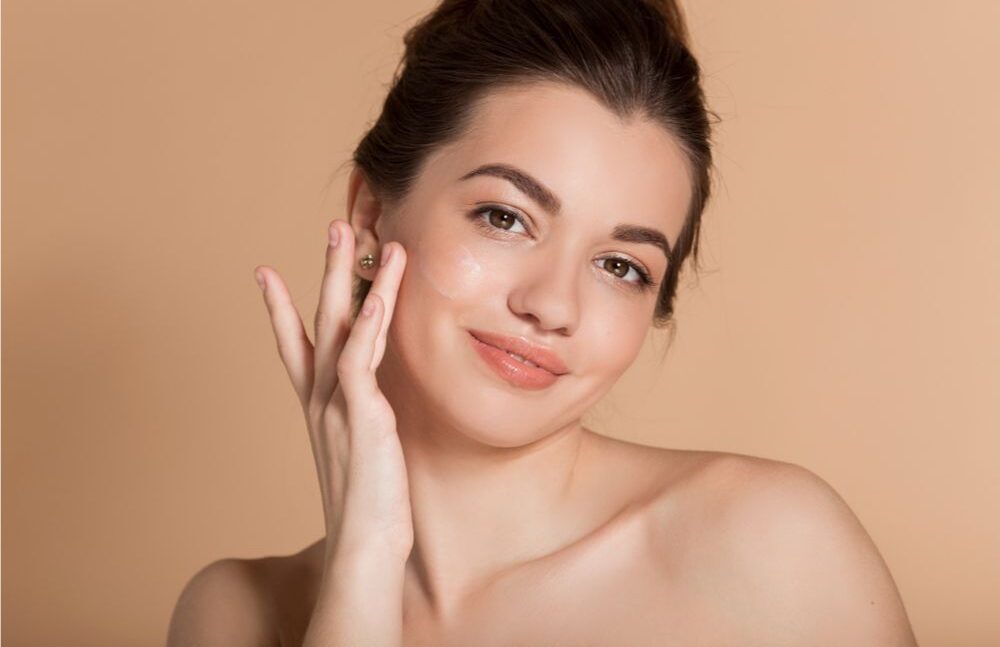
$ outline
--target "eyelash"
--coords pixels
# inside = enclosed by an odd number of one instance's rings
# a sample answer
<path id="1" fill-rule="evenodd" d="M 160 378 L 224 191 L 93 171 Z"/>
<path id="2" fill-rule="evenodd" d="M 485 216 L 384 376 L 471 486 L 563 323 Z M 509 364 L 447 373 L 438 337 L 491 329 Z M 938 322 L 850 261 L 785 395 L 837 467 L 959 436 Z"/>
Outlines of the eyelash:
<path id="1" fill-rule="evenodd" d="M 478 227 L 491 231 L 505 232 L 507 230 L 491 225 L 484 216 L 494 211 L 511 216 L 527 230 L 527 226 L 523 217 L 515 212 L 496 206 L 487 205 L 474 210 L 468 215 Z M 649 273 L 641 266 L 624 257 L 618 256 L 608 256 L 600 260 L 612 258 L 623 262 L 635 270 L 640 277 L 640 281 L 627 281 L 620 277 L 615 276 L 624 283 L 628 288 L 638 292 L 649 292 L 659 285 L 653 281 Z"/>

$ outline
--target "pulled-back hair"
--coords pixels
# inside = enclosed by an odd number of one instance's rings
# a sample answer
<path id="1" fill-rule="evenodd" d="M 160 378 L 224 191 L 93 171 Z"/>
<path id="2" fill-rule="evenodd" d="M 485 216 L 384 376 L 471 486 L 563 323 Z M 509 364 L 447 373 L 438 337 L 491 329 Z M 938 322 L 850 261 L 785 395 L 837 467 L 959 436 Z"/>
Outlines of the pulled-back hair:
<path id="1" fill-rule="evenodd" d="M 684 151 L 692 186 L 692 197 L 678 241 L 672 243 L 672 258 L 662 282 L 653 319 L 657 329 L 671 322 L 679 272 L 689 254 L 696 265 L 700 219 L 710 194 L 711 124 L 700 82 L 700 66 L 691 53 L 683 15 L 674 0 L 445 0 L 404 34 L 405 51 L 394 76 L 380 116 L 355 149 L 352 160 L 366 178 L 374 195 L 390 206 L 401 202 L 419 175 L 423 163 L 434 150 L 463 136 L 478 102 L 497 88 L 529 82 L 548 81 L 571 84 L 586 90 L 621 119 L 644 117 L 665 127 Z M 355 313 L 372 284 L 358 276 L 354 298 Z"/>

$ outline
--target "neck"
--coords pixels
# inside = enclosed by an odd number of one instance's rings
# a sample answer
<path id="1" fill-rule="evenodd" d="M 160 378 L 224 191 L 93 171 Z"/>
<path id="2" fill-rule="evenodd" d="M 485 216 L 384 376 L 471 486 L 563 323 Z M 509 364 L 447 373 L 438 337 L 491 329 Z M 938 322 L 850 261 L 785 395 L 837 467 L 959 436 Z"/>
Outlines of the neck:
<path id="1" fill-rule="evenodd" d="M 380 369 L 379 382 L 396 415 L 397 429 L 405 457 L 413 519 L 414 543 L 406 570 L 434 613 L 447 614 L 459 601 L 507 570 L 556 551 L 581 536 L 588 522 L 571 503 L 581 451 L 590 434 L 577 420 L 531 444 L 510 448 L 490 446 L 476 441 L 469 434 L 441 422 L 412 387 L 394 381 Z"/>

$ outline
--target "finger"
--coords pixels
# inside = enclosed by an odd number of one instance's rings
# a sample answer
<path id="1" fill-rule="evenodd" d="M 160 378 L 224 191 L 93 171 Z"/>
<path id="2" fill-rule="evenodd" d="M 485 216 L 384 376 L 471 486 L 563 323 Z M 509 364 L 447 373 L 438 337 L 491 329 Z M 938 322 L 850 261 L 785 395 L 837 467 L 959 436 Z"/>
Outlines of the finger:
<path id="1" fill-rule="evenodd" d="M 283 282 L 277 272 L 266 266 L 255 267 L 255 273 L 261 277 L 264 283 L 263 294 L 276 340 L 279 354 L 301 403 L 306 403 L 312 388 L 313 374 L 313 348 L 308 338 L 302 321 Z"/>
<path id="2" fill-rule="evenodd" d="M 373 355 L 370 368 L 373 372 L 380 363 L 383 357 L 389 328 L 391 324 L 399 288 L 407 260 L 405 249 L 400 243 L 391 241 L 386 243 L 382 251 L 382 258 L 387 260 L 376 276 L 370 290 L 379 296 L 384 307 L 384 312 L 379 330 L 375 342 Z"/>
<path id="3" fill-rule="evenodd" d="M 339 385 L 344 394 L 349 411 L 354 415 L 366 410 L 364 403 L 369 400 L 378 389 L 371 366 L 374 353 L 374 343 L 381 326 L 384 310 L 384 303 L 378 294 L 370 291 L 350 331 L 349 337 L 344 345 L 337 362 L 337 371 L 339 379 Z"/>
<path id="4" fill-rule="evenodd" d="M 326 404 L 337 385 L 336 363 L 343 345 L 351 330 L 350 314 L 355 240 L 350 224 L 341 219 L 335 219 L 329 227 L 338 233 L 339 241 L 335 246 L 328 241 L 326 255 L 326 266 L 315 321 L 315 371 L 312 397 L 319 402 Z"/>

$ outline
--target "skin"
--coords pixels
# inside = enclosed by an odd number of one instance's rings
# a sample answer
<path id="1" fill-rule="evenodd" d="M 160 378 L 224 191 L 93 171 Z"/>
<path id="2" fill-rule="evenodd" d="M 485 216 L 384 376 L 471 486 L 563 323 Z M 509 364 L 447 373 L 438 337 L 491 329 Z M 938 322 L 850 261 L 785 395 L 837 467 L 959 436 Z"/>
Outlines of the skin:
<path id="1" fill-rule="evenodd" d="M 650 326 L 657 292 L 630 289 L 639 276 L 604 263 L 609 255 L 637 262 L 659 283 L 668 261 L 656 246 L 611 240 L 611 228 L 624 222 L 657 229 L 676 242 L 691 193 L 685 157 L 670 132 L 640 117 L 623 122 L 580 89 L 542 82 L 498 90 L 480 104 L 469 133 L 431 154 L 404 203 L 390 207 L 377 200 L 359 172 L 350 177 L 348 218 L 356 237 L 355 270 L 370 280 L 378 270 L 361 270 L 356 261 L 391 240 L 405 247 L 407 259 L 376 380 L 394 410 L 406 465 L 413 524 L 413 547 L 405 566 L 403 636 L 405 645 L 915 645 L 894 581 L 869 537 L 843 500 L 821 478 L 796 465 L 738 454 L 653 448 L 606 438 L 581 425 L 580 420 L 635 360 Z M 245 580 L 271 623 L 272 644 L 300 645 L 313 610 L 324 562 L 324 537 L 294 555 L 239 561 L 254 576 Z M 495 377 L 470 348 L 467 327 L 529 337 L 559 353 L 571 371 L 543 392 L 518 389 Z M 516 166 L 544 184 L 562 203 L 556 217 L 506 179 L 489 176 L 458 179 L 484 163 Z M 477 227 L 469 214 L 486 203 L 522 215 L 525 222 L 509 224 L 494 212 L 495 231 Z M 476 217 L 489 226 L 489 213 Z"/>

